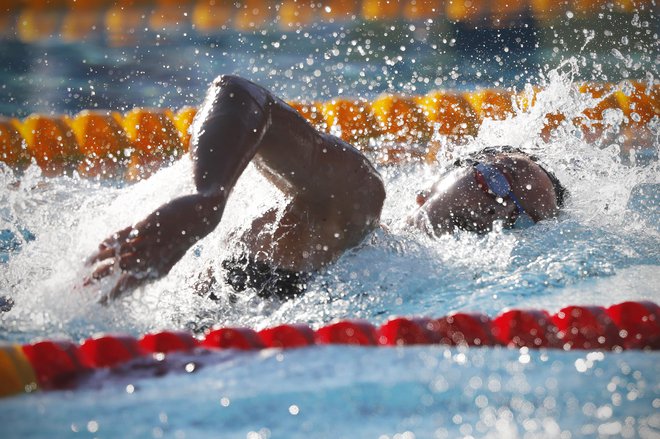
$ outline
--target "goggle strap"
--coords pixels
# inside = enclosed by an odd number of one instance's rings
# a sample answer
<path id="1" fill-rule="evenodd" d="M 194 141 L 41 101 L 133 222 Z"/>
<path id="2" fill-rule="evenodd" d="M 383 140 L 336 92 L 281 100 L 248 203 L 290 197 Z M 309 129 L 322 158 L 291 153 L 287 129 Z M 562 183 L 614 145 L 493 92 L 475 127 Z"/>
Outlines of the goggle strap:
<path id="1" fill-rule="evenodd" d="M 525 209 L 522 206 L 520 202 L 513 192 L 514 191 L 510 191 L 508 195 L 509 197 L 514 203 L 518 211 L 518 214 L 521 215 L 526 213 Z"/>
<path id="2" fill-rule="evenodd" d="M 474 167 L 475 175 L 475 179 L 480 188 L 486 192 L 492 193 L 499 197 L 509 197 L 513 202 L 517 209 L 519 215 L 526 214 L 525 210 L 520 202 L 513 192 L 510 182 L 506 175 L 494 167 L 480 163 L 477 163 Z M 498 193 L 493 190 L 493 186 L 497 183 L 493 175 L 499 175 L 506 182 L 507 188 L 507 194 Z M 491 181 L 493 185 L 490 184 Z"/>

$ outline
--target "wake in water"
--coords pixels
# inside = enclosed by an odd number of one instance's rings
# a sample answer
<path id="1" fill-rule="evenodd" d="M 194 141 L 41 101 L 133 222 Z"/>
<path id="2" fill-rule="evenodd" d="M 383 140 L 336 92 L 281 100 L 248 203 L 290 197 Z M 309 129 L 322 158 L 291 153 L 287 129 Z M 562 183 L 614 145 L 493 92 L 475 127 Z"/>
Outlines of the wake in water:
<path id="1" fill-rule="evenodd" d="M 380 324 L 388 315 L 443 315 L 454 310 L 477 310 L 493 314 L 508 306 L 556 309 L 565 304 L 609 304 L 629 299 L 658 299 L 655 287 L 660 280 L 657 268 L 660 263 L 659 163 L 658 118 L 651 122 L 643 145 L 629 145 L 621 134 L 627 122 L 620 110 L 606 110 L 602 133 L 597 140 L 587 139 L 581 129 L 569 123 L 560 126 L 545 140 L 540 136 L 548 114 L 562 112 L 569 121 L 595 105 L 595 100 L 579 91 L 573 79 L 579 64 L 573 59 L 548 72 L 538 93 L 530 85 L 525 89 L 533 105 L 502 121 L 485 120 L 477 136 L 460 145 L 445 143 L 435 165 L 413 164 L 380 168 L 388 194 L 381 220 L 384 226 L 322 273 L 316 274 L 303 297 L 284 302 L 260 298 L 250 290 L 237 294 L 221 282 L 211 285 L 217 302 L 195 293 L 211 272 L 222 272 L 220 261 L 232 255 L 235 230 L 246 227 L 255 215 L 286 200 L 250 166 L 232 193 L 220 226 L 188 252 L 167 276 L 104 308 L 96 302 L 100 293 L 109 288 L 111 280 L 92 287 L 81 287 L 87 272 L 83 262 L 105 236 L 140 219 L 167 200 L 193 191 L 190 160 L 187 156 L 149 179 L 127 187 L 77 178 L 43 178 L 35 166 L 18 178 L 5 169 L 0 176 L 2 206 L 3 254 L 8 260 L 0 265 L 0 289 L 7 311 L 0 313 L 0 327 L 8 340 L 23 342 L 38 336 L 86 337 L 97 331 L 141 333 L 158 328 L 186 328 L 197 330 L 216 324 L 261 328 L 285 322 L 304 322 L 316 326 L 336 318 L 365 318 Z M 523 230 L 496 230 L 483 236 L 464 232 L 432 239 L 408 230 L 404 220 L 414 207 L 416 190 L 429 185 L 455 159 L 489 146 L 507 144 L 538 156 L 569 190 L 570 196 L 561 217 Z"/>

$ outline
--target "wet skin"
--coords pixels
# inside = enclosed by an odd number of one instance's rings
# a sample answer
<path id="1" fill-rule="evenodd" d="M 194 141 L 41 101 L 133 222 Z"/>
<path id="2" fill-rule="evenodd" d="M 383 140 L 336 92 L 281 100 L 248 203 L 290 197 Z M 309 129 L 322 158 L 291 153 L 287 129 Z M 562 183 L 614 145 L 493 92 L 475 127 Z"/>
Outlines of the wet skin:
<path id="1" fill-rule="evenodd" d="M 116 233 L 104 240 L 87 262 L 94 267 L 88 284 L 119 271 L 119 275 L 110 291 L 100 299 L 103 303 L 144 283 L 166 275 L 193 244 L 211 232 L 220 222 L 228 197 L 248 163 L 253 162 L 258 170 L 290 199 L 280 216 L 272 209 L 254 222 L 242 239 L 250 254 L 275 266 L 295 271 L 314 271 L 334 261 L 347 249 L 356 245 L 378 225 L 385 196 L 382 180 L 372 164 L 357 150 L 337 137 L 318 132 L 293 109 L 264 89 L 244 79 L 232 76 L 221 76 L 213 82 L 193 125 L 190 147 L 197 193 L 175 199 L 161 206 L 143 220 Z"/>
<path id="2" fill-rule="evenodd" d="M 508 197 L 498 197 L 478 185 L 474 169 L 469 166 L 451 171 L 439 179 L 429 190 L 419 193 L 417 197 L 418 208 L 408 219 L 408 223 L 435 235 L 462 230 L 485 232 L 491 230 L 495 222 L 500 222 L 507 226 L 513 225 L 519 213 L 513 201 Z M 540 166 L 523 154 L 501 153 L 488 158 L 485 163 L 492 165 L 505 175 L 510 183 L 513 192 L 526 212 L 534 222 L 557 216 L 559 210 L 552 182 Z"/>
<path id="3" fill-rule="evenodd" d="M 317 131 L 293 109 L 266 90 L 240 77 L 220 76 L 211 86 L 193 124 L 191 147 L 196 193 L 174 199 L 158 208 L 142 220 L 115 233 L 103 241 L 87 262 L 93 269 L 87 284 L 117 273 L 112 288 L 99 299 L 104 303 L 149 281 L 165 276 L 192 245 L 214 230 L 221 220 L 228 197 L 248 163 L 253 162 L 259 172 L 288 197 L 288 203 L 281 212 L 274 208 L 255 220 L 241 239 L 248 252 L 256 258 L 273 266 L 295 271 L 312 272 L 333 262 L 348 249 L 355 246 L 378 225 L 385 195 L 381 177 L 366 157 L 350 145 L 334 136 Z M 491 230 L 494 221 L 512 222 L 516 210 L 510 200 L 499 200 L 477 187 L 471 168 L 464 168 L 443 176 L 419 202 L 420 206 L 409 219 L 409 223 L 435 234 L 451 232 L 458 228 L 479 231 Z M 493 158 L 492 164 L 509 176 L 514 193 L 535 222 L 556 215 L 558 210 L 551 182 L 539 167 L 523 155 L 503 154 Z"/>

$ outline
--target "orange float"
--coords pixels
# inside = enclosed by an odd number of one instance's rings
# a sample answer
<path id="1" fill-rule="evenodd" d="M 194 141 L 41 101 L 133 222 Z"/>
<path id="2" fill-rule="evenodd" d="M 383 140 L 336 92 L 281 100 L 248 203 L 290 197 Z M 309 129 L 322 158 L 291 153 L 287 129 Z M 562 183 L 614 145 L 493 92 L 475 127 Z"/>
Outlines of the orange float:
<path id="1" fill-rule="evenodd" d="M 314 19 L 315 11 L 312 2 L 293 0 L 285 0 L 280 3 L 278 13 L 279 23 L 279 27 L 284 30 L 290 30 L 311 24 Z"/>
<path id="2" fill-rule="evenodd" d="M 198 109 L 195 107 L 187 106 L 180 109 L 173 117 L 173 123 L 178 131 L 184 153 L 189 150 L 190 134 L 190 128 Z"/>
<path id="3" fill-rule="evenodd" d="M 564 114 L 557 112 L 553 113 L 549 113 L 545 115 L 545 122 L 540 134 L 541 138 L 547 142 L 551 139 L 552 133 L 566 121 L 566 118 Z"/>
<path id="4" fill-rule="evenodd" d="M 404 2 L 402 8 L 402 15 L 405 19 L 412 20 L 420 20 L 431 19 L 439 16 L 442 10 L 441 8 L 443 2 L 440 0 L 413 0 L 408 2 Z"/>
<path id="5" fill-rule="evenodd" d="M 398 18 L 399 14 L 399 2 L 395 0 L 363 0 L 361 9 L 362 17 L 367 20 L 392 20 Z"/>
<path id="6" fill-rule="evenodd" d="M 212 32 L 221 30 L 226 28 L 231 19 L 233 11 L 233 5 L 223 1 L 209 0 L 200 0 L 194 5 L 192 12 L 192 22 L 196 30 L 200 32 Z"/>
<path id="7" fill-rule="evenodd" d="M 433 128 L 425 116 L 422 108 L 418 105 L 413 97 L 408 97 L 392 95 L 382 95 L 373 102 L 372 106 L 372 110 L 378 121 L 382 133 L 393 135 L 395 141 L 402 142 L 409 142 L 418 143 L 429 139 L 432 134 Z"/>
<path id="8" fill-rule="evenodd" d="M 309 122 L 317 129 L 321 131 L 327 131 L 328 127 L 322 109 L 322 105 L 317 102 L 308 102 L 292 101 L 287 103 L 298 112 L 304 118 Z"/>
<path id="9" fill-rule="evenodd" d="M 128 171 L 128 179 L 135 180 L 145 178 L 154 173 L 167 158 L 182 155 L 183 149 L 178 131 L 172 121 L 173 116 L 170 110 L 136 108 L 125 115 L 122 125 L 132 143 L 135 150 L 131 156 Z"/>
<path id="10" fill-rule="evenodd" d="M 497 27 L 505 27 L 516 21 L 521 19 L 525 13 L 528 4 L 528 0 L 494 0 L 491 2 L 490 15 L 490 21 Z"/>
<path id="11" fill-rule="evenodd" d="M 61 27 L 60 37 L 65 41 L 73 42 L 82 40 L 93 32 L 94 32 L 96 26 L 100 21 L 101 16 L 99 11 L 95 9 L 90 9 L 82 8 L 69 10 L 64 16 Z"/>
<path id="12" fill-rule="evenodd" d="M 553 113 L 549 113 L 544 116 L 544 124 L 539 134 L 542 139 L 547 142 L 551 139 L 552 133 L 567 119 L 561 112 L 555 112 Z M 534 89 L 530 92 L 526 90 L 518 94 L 515 99 L 519 107 L 522 111 L 529 111 L 536 103 L 537 94 L 542 90 L 538 87 L 534 87 Z"/>
<path id="13" fill-rule="evenodd" d="M 417 99 L 418 104 L 422 107 L 425 117 L 432 123 L 437 124 L 437 132 L 441 135 L 458 139 L 467 136 L 473 136 L 477 134 L 479 123 L 477 115 L 470 105 L 469 101 L 463 96 L 457 93 L 441 91 L 434 91 Z"/>
<path id="14" fill-rule="evenodd" d="M 559 17 L 566 8 L 566 3 L 562 2 L 558 2 L 555 0 L 529 0 L 529 6 L 534 18 L 542 21 L 551 20 Z"/>
<path id="15" fill-rule="evenodd" d="M 16 21 L 16 33 L 20 41 L 27 43 L 32 43 L 50 38 L 56 35 L 60 21 L 58 14 L 50 8 L 27 8 L 21 11 Z"/>
<path id="16" fill-rule="evenodd" d="M 32 114 L 19 125 L 19 131 L 25 140 L 29 151 L 46 175 L 52 176 L 63 173 L 79 162 L 82 157 L 73 132 L 62 117 Z"/>
<path id="17" fill-rule="evenodd" d="M 245 0 L 239 4 L 240 8 L 234 17 L 234 25 L 237 30 L 250 30 L 262 28 L 272 19 L 273 12 L 271 3 L 265 0 Z"/>
<path id="18" fill-rule="evenodd" d="M 513 113 L 512 95 L 511 92 L 504 90 L 496 90 L 488 89 L 479 91 L 465 93 L 464 96 L 468 101 L 480 120 L 487 118 L 494 120 L 504 120 Z"/>
<path id="19" fill-rule="evenodd" d="M 488 0 L 447 0 L 446 3 L 445 14 L 450 20 L 462 22 L 467 21 L 475 21 L 486 16 L 488 12 Z"/>
<path id="20" fill-rule="evenodd" d="M 29 392 L 37 390 L 37 380 L 32 366 L 24 354 L 21 345 L 0 345 L 0 396 L 6 396 L 18 393 Z"/>
<path id="21" fill-rule="evenodd" d="M 174 117 L 171 110 L 141 108 L 137 108 L 127 112 L 122 121 L 122 125 L 137 151 L 142 152 L 170 155 L 181 149 L 181 143 L 179 139 L 179 135 L 172 121 Z"/>
<path id="22" fill-rule="evenodd" d="M 434 130 L 438 134 L 447 138 L 453 142 L 459 141 L 468 136 L 476 136 L 479 125 L 479 121 L 476 114 L 466 99 L 461 94 L 442 91 L 433 91 L 424 96 L 418 97 L 417 101 Z M 427 162 L 431 163 L 435 161 L 441 145 L 437 138 L 429 143 L 426 158 Z"/>
<path id="23" fill-rule="evenodd" d="M 352 19 L 356 16 L 358 9 L 357 1 L 351 0 L 327 0 L 322 3 L 322 5 L 320 13 L 322 18 L 332 21 L 344 21 Z"/>
<path id="24" fill-rule="evenodd" d="M 184 9 L 180 1 L 174 0 L 158 0 L 157 4 L 155 4 L 149 15 L 149 26 L 156 31 L 160 30 L 175 29 L 181 25 L 183 20 L 187 17 L 183 14 L 188 10 Z"/>
<path id="25" fill-rule="evenodd" d="M 133 44 L 137 42 L 136 32 L 144 27 L 144 10 L 133 7 L 129 8 L 118 4 L 113 4 L 105 13 L 104 21 L 107 32 L 108 43 L 112 46 L 119 46 Z"/>
<path id="26" fill-rule="evenodd" d="M 660 116 L 660 84 L 649 85 L 638 82 L 634 82 L 629 85 L 625 83 L 615 92 L 615 96 L 626 119 L 625 125 L 623 129 L 623 134 L 625 141 L 623 149 L 628 151 L 646 147 L 653 147 L 657 141 L 656 136 L 649 125 L 651 120 Z"/>
<path id="27" fill-rule="evenodd" d="M 542 90 L 539 86 L 533 86 L 532 90 L 524 89 L 517 94 L 513 97 L 519 109 L 523 111 L 529 111 L 536 103 L 537 94 Z"/>
<path id="28" fill-rule="evenodd" d="M 323 111 L 329 127 L 334 127 L 339 131 L 340 137 L 350 143 L 363 144 L 369 138 L 377 137 L 380 133 L 379 123 L 371 111 L 371 105 L 367 102 L 362 100 L 341 98 L 336 98 L 326 102 L 323 106 Z"/>
<path id="29" fill-rule="evenodd" d="M 69 123 L 75 135 L 80 150 L 86 157 L 79 167 L 81 174 L 89 176 L 101 175 L 107 177 L 114 177 L 122 166 L 125 165 L 132 145 L 120 123 L 121 115 L 109 111 L 97 110 L 84 110 L 72 119 Z"/>
<path id="30" fill-rule="evenodd" d="M 625 116 L 629 119 L 628 123 L 634 126 L 643 126 L 647 124 L 656 116 L 660 116 L 660 84 L 656 84 L 650 85 L 639 82 L 632 82 L 628 88 L 625 83 L 621 89 L 616 91 L 615 96 Z"/>
<path id="31" fill-rule="evenodd" d="M 604 132 L 607 127 L 603 122 L 602 112 L 608 109 L 619 109 L 619 104 L 614 93 L 614 87 L 610 84 L 585 83 L 579 86 L 579 91 L 583 94 L 589 94 L 595 99 L 601 100 L 595 106 L 584 110 L 584 117 L 578 117 L 573 119 L 573 123 L 582 129 L 585 139 L 589 142 L 594 142 L 602 138 Z"/>
<path id="32" fill-rule="evenodd" d="M 570 5 L 572 11 L 583 17 L 597 13 L 604 6 L 609 2 L 606 0 L 573 0 Z"/>
<path id="33" fill-rule="evenodd" d="M 426 156 L 427 161 L 435 161 L 443 139 L 453 143 L 461 142 L 466 136 L 476 135 L 483 118 L 502 119 L 513 113 L 512 95 L 509 91 L 483 90 L 478 92 L 458 94 L 454 92 L 434 91 L 424 96 L 411 97 L 383 95 L 372 103 L 356 99 L 337 98 L 324 103 L 295 101 L 288 103 L 319 130 L 335 132 L 347 141 L 364 150 L 372 150 L 375 162 L 390 163 Z M 8 118 L 0 119 L 0 143 L 4 149 L 0 158 L 11 166 L 19 167 L 33 157 L 49 176 L 70 168 L 85 154 L 89 159 L 80 172 L 90 175 L 99 175 L 93 165 L 94 161 L 106 156 L 114 163 L 122 150 L 130 150 L 129 179 L 144 177 L 156 170 L 166 158 L 187 152 L 190 127 L 196 113 L 194 107 L 184 107 L 175 114 L 170 110 L 134 109 L 117 124 L 123 126 L 129 141 L 115 139 L 111 126 L 121 116 L 104 113 L 105 133 L 81 134 L 86 129 L 90 133 L 97 128 L 79 128 L 83 115 L 100 114 L 104 112 L 83 112 L 67 125 L 62 117 L 32 115 L 22 124 Z M 579 90 L 601 100 L 571 122 L 582 128 L 588 141 L 599 140 L 605 129 L 602 114 L 605 109 L 621 109 L 626 117 L 622 130 L 624 151 L 653 144 L 654 138 L 648 123 L 660 114 L 659 99 L 660 86 L 626 81 L 615 89 L 612 85 L 590 83 L 580 86 Z M 554 129 L 567 122 L 565 115 L 558 112 L 547 114 L 540 136 L 548 142 Z M 537 89 L 515 96 L 519 107 L 525 111 L 532 107 L 536 99 Z M 372 139 L 378 137 L 382 149 L 374 152 Z M 100 138 L 87 142 L 84 136 Z"/>
<path id="34" fill-rule="evenodd" d="M 0 160 L 11 167 L 20 168 L 26 167 L 30 161 L 30 155 L 23 138 L 18 130 L 19 120 L 7 118 L 0 116 Z"/>

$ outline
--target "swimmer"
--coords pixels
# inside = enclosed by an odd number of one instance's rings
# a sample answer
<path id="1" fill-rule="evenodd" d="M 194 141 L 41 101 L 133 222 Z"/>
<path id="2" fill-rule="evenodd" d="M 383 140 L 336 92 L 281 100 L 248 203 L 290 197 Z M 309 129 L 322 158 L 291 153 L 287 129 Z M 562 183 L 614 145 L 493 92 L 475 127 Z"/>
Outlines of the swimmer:
<path id="1" fill-rule="evenodd" d="M 226 203 L 239 177 L 249 162 L 290 200 L 281 212 L 274 207 L 252 222 L 240 239 L 243 252 L 222 263 L 227 281 L 237 291 L 253 287 L 259 295 L 288 299 L 303 292 L 310 274 L 337 260 L 344 252 L 360 243 L 378 225 L 386 192 L 381 177 L 368 159 L 352 146 L 335 136 L 317 131 L 291 107 L 260 86 L 236 76 L 221 76 L 213 82 L 193 124 L 190 148 L 196 193 L 171 200 L 137 223 L 117 232 L 102 242 L 87 263 L 95 266 L 87 284 L 118 272 L 117 280 L 101 302 L 116 298 L 142 284 L 166 275 L 191 246 L 215 229 L 221 220 Z M 462 230 L 489 231 L 497 220 L 511 226 L 519 216 L 527 215 L 535 222 L 556 216 L 562 200 L 557 194 L 552 176 L 521 151 L 493 151 L 484 152 L 471 163 L 460 164 L 417 198 L 419 206 L 408 221 L 429 233 L 439 234 Z"/>
<path id="2" fill-rule="evenodd" d="M 428 190 L 417 193 L 417 209 L 408 219 L 408 223 L 435 235 L 461 230 L 480 232 L 490 231 L 495 223 L 499 222 L 509 228 L 517 224 L 530 224 L 557 216 L 567 194 L 566 190 L 553 174 L 537 163 L 537 159 L 517 149 L 505 146 L 488 148 L 454 163 L 454 168 L 442 176 Z"/>

